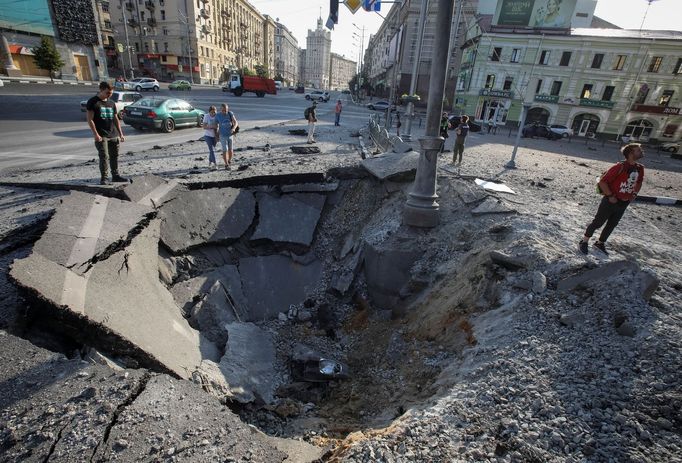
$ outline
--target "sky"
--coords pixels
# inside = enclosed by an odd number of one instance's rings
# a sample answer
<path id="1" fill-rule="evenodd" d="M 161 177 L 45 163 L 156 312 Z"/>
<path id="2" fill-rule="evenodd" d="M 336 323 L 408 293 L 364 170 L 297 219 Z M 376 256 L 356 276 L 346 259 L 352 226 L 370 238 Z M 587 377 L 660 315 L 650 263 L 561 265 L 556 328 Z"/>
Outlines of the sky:
<path id="1" fill-rule="evenodd" d="M 329 14 L 329 0 L 249 0 L 251 4 L 257 8 L 261 14 L 266 14 L 274 18 L 279 18 L 280 22 L 288 28 L 296 38 L 300 48 L 305 48 L 308 30 L 317 28 L 317 20 L 320 15 L 320 7 L 323 26 L 326 22 Z M 357 62 L 363 26 L 365 27 L 364 38 L 364 48 L 366 48 L 370 34 L 377 31 L 383 20 L 377 13 L 366 12 L 361 7 L 354 15 L 342 2 L 339 6 L 339 22 L 331 32 L 332 46 L 332 52 L 344 55 L 347 58 Z M 380 15 L 385 16 L 391 4 L 382 5 Z M 359 35 L 359 39 L 353 38 L 353 33 Z M 361 29 L 357 30 L 353 23 Z"/>
<path id="2" fill-rule="evenodd" d="M 648 0 L 598 0 L 595 15 L 626 29 L 639 29 L 648 4 Z M 654 0 L 650 6 L 642 29 L 673 30 L 682 31 L 682 0 Z"/>

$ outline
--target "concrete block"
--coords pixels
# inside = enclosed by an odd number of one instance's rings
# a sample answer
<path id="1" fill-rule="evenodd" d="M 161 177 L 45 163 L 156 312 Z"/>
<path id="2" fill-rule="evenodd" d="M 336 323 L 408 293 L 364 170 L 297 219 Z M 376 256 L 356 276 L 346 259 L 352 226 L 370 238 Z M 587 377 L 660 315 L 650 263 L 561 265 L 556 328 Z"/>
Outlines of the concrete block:
<path id="1" fill-rule="evenodd" d="M 123 191 L 125 197 L 133 202 L 147 206 L 156 208 L 165 202 L 174 199 L 177 195 L 179 191 L 186 191 L 186 187 L 182 186 L 175 179 L 167 180 L 161 177 L 153 175 L 136 176 L 131 179 L 131 183 L 126 186 Z"/>
<path id="2" fill-rule="evenodd" d="M 489 256 L 492 262 L 510 270 L 516 270 L 521 269 L 526 267 L 526 262 L 521 259 L 519 259 L 499 251 L 494 250 L 489 253 Z M 527 289 L 532 288 L 532 283 L 527 285 Z"/>
<path id="3" fill-rule="evenodd" d="M 163 220 L 161 230 L 161 239 L 175 254 L 182 253 L 190 248 L 204 244 L 235 240 L 242 236 L 251 224 L 255 215 L 255 199 L 251 192 L 230 188 L 215 189 L 180 192 L 177 199 L 161 206 L 159 217 Z"/>
<path id="4" fill-rule="evenodd" d="M 300 264 L 288 257 L 277 255 L 254 257 L 239 259 L 239 269 L 244 293 L 248 303 L 251 320 L 255 321 L 277 318 L 278 313 L 288 311 L 291 304 L 296 305 L 302 303 L 311 292 L 318 286 L 322 273 L 322 265 L 318 260 L 306 265 Z"/>
<path id="5" fill-rule="evenodd" d="M 415 151 L 411 151 L 406 153 L 388 153 L 369 158 L 361 161 L 362 166 L 372 175 L 380 180 L 390 179 L 396 181 L 402 180 L 405 181 L 414 179 L 416 172 L 419 157 L 419 153 Z"/>
<path id="6" fill-rule="evenodd" d="M 638 270 L 638 265 L 633 262 L 623 260 L 610 262 L 593 269 L 584 271 L 577 274 L 559 281 L 557 285 L 557 290 L 562 291 L 569 291 L 579 287 L 587 285 L 592 282 L 606 279 L 624 270 Z"/>
<path id="7" fill-rule="evenodd" d="M 282 196 L 278 198 L 265 194 L 258 196 L 259 216 L 258 225 L 250 240 L 266 239 L 275 242 L 298 244 L 306 246 L 311 245 L 316 227 L 326 198 L 324 195 L 305 193 L 297 193 Z"/>
<path id="8" fill-rule="evenodd" d="M 364 272 L 367 283 L 370 298 L 374 306 L 381 309 L 394 309 L 399 303 L 401 290 L 410 279 L 412 266 L 422 254 L 420 250 L 408 250 L 376 247 L 367 243 L 364 248 Z"/>
<path id="9" fill-rule="evenodd" d="M 638 275 L 639 285 L 640 291 L 643 298 L 647 301 L 649 301 L 651 297 L 659 286 L 660 281 L 656 275 L 649 271 L 641 271 Z"/>
<path id="10" fill-rule="evenodd" d="M 505 205 L 498 199 L 488 197 L 484 201 L 471 211 L 472 215 L 500 214 L 513 213 L 517 211 L 509 208 Z"/>

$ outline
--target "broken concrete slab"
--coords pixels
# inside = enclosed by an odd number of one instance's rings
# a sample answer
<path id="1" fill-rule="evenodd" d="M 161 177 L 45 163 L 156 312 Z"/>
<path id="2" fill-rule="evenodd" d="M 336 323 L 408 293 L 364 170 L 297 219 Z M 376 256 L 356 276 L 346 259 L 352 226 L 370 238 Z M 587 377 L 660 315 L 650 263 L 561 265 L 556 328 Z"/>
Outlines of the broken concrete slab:
<path id="1" fill-rule="evenodd" d="M 227 330 L 226 325 L 231 322 L 251 320 L 248 304 L 241 288 L 240 276 L 236 266 L 230 265 L 225 265 L 207 274 L 177 283 L 170 289 L 176 302 L 180 306 L 184 313 L 189 314 L 191 325 L 202 332 L 208 339 L 220 346 L 224 345 L 227 340 Z"/>
<path id="2" fill-rule="evenodd" d="M 180 185 L 176 179 L 167 180 L 161 177 L 153 175 L 145 175 L 131 178 L 131 183 L 124 188 L 123 192 L 126 198 L 133 202 L 147 206 L 156 208 L 165 202 L 173 199 L 177 196 L 178 190 L 186 188 Z"/>
<path id="3" fill-rule="evenodd" d="M 159 280 L 157 254 L 160 223 L 154 219 L 127 247 L 96 263 L 85 273 L 79 274 L 35 251 L 27 258 L 15 261 L 10 274 L 17 284 L 29 292 L 38 307 L 44 307 L 46 318 L 60 318 L 59 326 L 67 335 L 106 353 L 116 352 L 116 356 L 133 358 L 143 366 L 165 372 L 171 372 L 182 378 L 188 378 L 205 358 L 215 359 L 218 355 L 217 347 L 188 325 L 169 292 Z"/>
<path id="4" fill-rule="evenodd" d="M 475 188 L 467 182 L 457 181 L 453 182 L 453 186 L 458 195 L 466 205 L 469 205 L 481 201 L 489 195 L 484 191 L 479 188 Z"/>
<path id="5" fill-rule="evenodd" d="M 295 193 L 278 197 L 265 194 L 258 195 L 259 223 L 250 240 L 266 239 L 275 242 L 298 244 L 310 247 L 314 234 L 326 197 L 322 195 L 310 193 Z"/>
<path id="6" fill-rule="evenodd" d="M 419 152 L 411 151 L 406 153 L 387 153 L 372 157 L 361 161 L 362 166 L 375 177 L 380 180 L 390 179 L 394 181 L 406 181 L 414 179 L 416 172 L 419 156 Z"/>
<path id="7" fill-rule="evenodd" d="M 631 270 L 637 271 L 639 269 L 637 264 L 633 262 L 624 260 L 609 262 L 596 268 L 581 272 L 577 274 L 559 281 L 557 285 L 557 290 L 562 291 L 569 291 L 586 285 L 592 282 L 609 278 L 622 271 Z"/>
<path id="8" fill-rule="evenodd" d="M 316 260 L 306 266 L 296 262 L 291 258 L 280 255 L 270 255 L 272 256 L 252 257 L 240 259 L 239 268 L 244 293 L 248 301 L 252 321 L 275 319 L 280 312 L 287 312 L 290 305 L 296 305 L 302 303 L 311 292 L 318 286 L 322 273 L 322 264 Z"/>
<path id="9" fill-rule="evenodd" d="M 198 245 L 238 239 L 248 228 L 251 224 L 255 215 L 255 198 L 251 192 L 231 188 L 202 190 L 180 192 L 174 201 L 165 204 L 160 208 L 159 216 L 163 221 L 161 229 L 161 239 L 175 254 L 180 253 Z"/>
<path id="10" fill-rule="evenodd" d="M 492 262 L 510 270 L 516 270 L 524 268 L 527 266 L 526 262 L 520 259 L 511 256 L 498 250 L 494 250 L 489 252 L 489 256 Z M 526 289 L 530 289 L 532 286 L 531 282 Z"/>
<path id="11" fill-rule="evenodd" d="M 298 154 L 315 154 L 320 153 L 320 151 L 319 147 L 315 146 L 291 146 L 290 148 L 293 153 Z"/>
<path id="12" fill-rule="evenodd" d="M 401 154 L 406 153 L 412 151 L 412 145 L 403 141 L 399 138 L 393 142 L 392 152 Z"/>
<path id="13" fill-rule="evenodd" d="M 219 363 L 208 361 L 203 362 L 200 369 L 195 375 L 195 381 L 207 386 L 209 391 L 215 395 L 242 403 L 248 403 L 257 400 L 268 404 L 273 402 L 276 382 L 274 365 L 275 361 L 275 349 L 271 334 L 252 323 L 236 323 L 227 324 L 228 339 L 225 348 L 225 353 Z"/>
<path id="14" fill-rule="evenodd" d="M 120 461 L 125 462 L 148 461 L 265 461 L 283 461 L 288 455 L 277 449 L 269 437 L 245 423 L 227 407 L 223 406 L 218 399 L 203 392 L 197 385 L 164 376 L 153 376 L 130 405 L 121 410 L 117 420 L 113 421 L 110 434 L 93 457 L 93 461 Z M 158 408 L 163 403 L 163 412 Z"/>
<path id="15" fill-rule="evenodd" d="M 330 287 L 332 291 L 342 296 L 346 294 L 353 282 L 357 274 L 362 263 L 362 249 L 359 249 L 348 259 L 343 268 L 333 275 Z"/>
<path id="16" fill-rule="evenodd" d="M 644 300 L 649 301 L 652 296 L 657 289 L 660 283 L 660 279 L 650 271 L 641 271 L 638 275 L 640 293 L 641 293 Z"/>
<path id="17" fill-rule="evenodd" d="M 493 198 L 485 198 L 485 200 L 470 212 L 474 215 L 498 214 L 513 213 L 517 211 L 506 207 L 500 200 Z"/>
<path id="18" fill-rule="evenodd" d="M 74 192 L 63 198 L 50 221 L 46 230 L 34 246 L 34 251 L 56 264 L 68 268 L 81 275 L 95 262 L 114 250 L 118 249 L 154 215 L 152 208 L 116 199 L 79 192 Z"/>
<path id="19" fill-rule="evenodd" d="M 379 247 L 366 243 L 364 247 L 364 272 L 371 301 L 377 308 L 394 310 L 400 301 L 400 292 L 410 279 L 412 266 L 422 254 L 420 250 L 408 250 Z"/>
<path id="20" fill-rule="evenodd" d="M 336 191 L 339 186 L 339 181 L 332 181 L 334 182 L 320 183 L 305 183 L 301 184 L 281 185 L 281 193 L 304 192 L 319 192 L 319 193 Z"/>

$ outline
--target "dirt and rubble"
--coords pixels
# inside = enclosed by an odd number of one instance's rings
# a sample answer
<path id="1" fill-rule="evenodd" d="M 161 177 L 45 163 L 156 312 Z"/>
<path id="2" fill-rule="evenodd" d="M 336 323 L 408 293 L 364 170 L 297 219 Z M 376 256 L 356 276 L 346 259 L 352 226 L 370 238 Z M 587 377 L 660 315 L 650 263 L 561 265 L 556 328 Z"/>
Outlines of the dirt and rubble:
<path id="1" fill-rule="evenodd" d="M 352 129 L 318 128 L 320 154 L 297 155 L 288 149 L 301 141 L 288 133 L 298 125 L 286 124 L 245 132 L 239 141 L 248 149 L 238 152 L 240 170 L 212 172 L 203 167 L 204 146 L 195 142 L 124 156 L 123 172 L 130 175 L 156 174 L 183 183 L 169 201 L 152 201 L 158 218 L 178 208 L 177 197 L 197 193 L 192 222 L 175 227 L 166 244 L 163 230 L 108 238 L 120 242 L 92 263 L 94 275 L 105 266 L 136 272 L 134 254 L 160 239 L 156 291 L 169 291 L 190 329 L 200 330 L 223 356 L 234 351 L 224 344 L 231 330 L 270 339 L 275 349 L 266 392 L 248 382 L 239 391 L 212 375 L 245 367 L 231 364 L 227 369 L 211 354 L 216 367 L 203 375 L 173 375 L 195 379 L 199 384 L 139 368 L 141 358 L 132 351 L 119 357 L 111 344 L 61 331 L 32 317 L 32 300 L 3 277 L 2 347 L 12 353 L 3 364 L 0 452 L 7 461 L 31 460 L 160 461 L 404 461 L 674 461 L 682 453 L 681 334 L 680 208 L 634 202 L 609 242 L 611 256 L 577 254 L 577 240 L 596 209 L 595 178 L 620 156 L 616 145 L 530 140 L 519 150 L 517 170 L 504 169 L 511 150 L 506 136 L 472 136 L 461 170 L 448 167 L 450 153 L 440 157 L 438 180 L 441 225 L 429 231 L 402 226 L 401 213 L 410 184 L 410 166 L 400 167 L 401 175 L 380 181 L 364 169 Z M 95 163 L 54 170 L 22 173 L 1 180 L 36 187 L 48 181 L 52 185 L 36 190 L 4 185 L 0 203 L 10 223 L 4 262 L 28 258 L 51 217 L 57 222 L 67 189 L 124 198 L 123 191 L 95 186 Z M 290 368 L 291 354 L 299 344 L 349 365 L 349 380 L 316 383 L 297 381 Z M 257 204 L 233 236 L 221 235 L 224 225 L 201 217 L 201 201 L 211 201 L 211 211 L 234 205 L 201 193 L 235 187 Z M 682 163 L 652 152 L 644 160 L 647 170 L 642 194 L 682 196 Z M 475 185 L 475 178 L 504 182 L 515 194 L 489 192 Z M 320 265 L 298 286 L 287 273 Z M 278 208 L 283 198 L 303 211 L 289 217 Z M 135 329 L 155 334 L 157 343 L 166 335 L 149 326 Z M 124 327 L 115 325 L 113 337 L 130 336 Z M 84 325 L 97 332 L 109 319 Z M 147 240 L 137 252 L 129 246 L 140 238 Z M 115 308 L 117 292 L 108 287 L 110 303 Z M 156 360 L 173 362 L 162 349 Z M 263 307 L 258 316 L 242 308 Z M 272 220 L 283 221 L 283 233 Z"/>

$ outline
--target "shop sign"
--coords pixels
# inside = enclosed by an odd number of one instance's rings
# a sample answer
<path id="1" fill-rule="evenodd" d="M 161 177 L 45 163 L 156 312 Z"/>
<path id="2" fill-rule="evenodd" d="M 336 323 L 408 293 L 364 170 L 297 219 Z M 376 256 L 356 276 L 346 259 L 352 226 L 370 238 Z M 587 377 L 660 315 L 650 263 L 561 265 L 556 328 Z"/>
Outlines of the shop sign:
<path id="1" fill-rule="evenodd" d="M 535 97 L 535 101 L 541 102 L 552 103 L 557 103 L 558 101 L 559 96 L 558 95 L 554 95 L 536 94 Z"/>
<path id="2" fill-rule="evenodd" d="M 678 115 L 682 113 L 682 108 L 661 106 L 649 105 L 643 105 L 637 104 L 633 106 L 632 111 L 636 112 L 651 113 L 663 114 L 670 115 Z"/>
<path id="3" fill-rule="evenodd" d="M 478 92 L 480 96 L 485 96 L 501 98 L 505 98 L 512 99 L 513 97 L 513 91 L 496 90 L 486 89 L 482 89 Z"/>
<path id="4" fill-rule="evenodd" d="M 615 104 L 614 102 L 610 101 L 595 100 L 587 99 L 580 99 L 580 106 L 595 107 L 612 109 Z"/>

